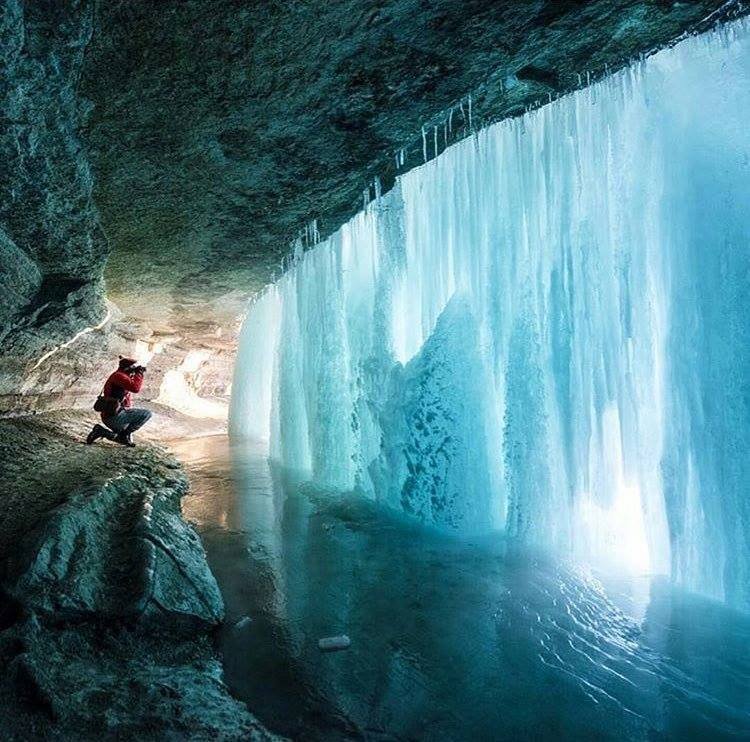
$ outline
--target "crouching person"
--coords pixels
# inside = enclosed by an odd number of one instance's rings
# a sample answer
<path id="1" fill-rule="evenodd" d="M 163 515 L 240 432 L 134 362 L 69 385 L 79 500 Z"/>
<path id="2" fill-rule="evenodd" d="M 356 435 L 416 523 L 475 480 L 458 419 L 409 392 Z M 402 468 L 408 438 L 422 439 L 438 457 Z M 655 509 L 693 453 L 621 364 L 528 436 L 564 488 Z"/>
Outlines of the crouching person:
<path id="1" fill-rule="evenodd" d="M 118 369 L 110 375 L 105 383 L 102 393 L 93 408 L 100 412 L 102 421 L 106 427 L 96 424 L 86 439 L 86 444 L 91 444 L 100 438 L 105 438 L 130 447 L 135 445 L 132 439 L 133 433 L 142 427 L 153 416 L 150 410 L 132 407 L 132 395 L 140 392 L 143 382 L 146 368 L 137 364 L 136 360 L 120 357 Z"/>

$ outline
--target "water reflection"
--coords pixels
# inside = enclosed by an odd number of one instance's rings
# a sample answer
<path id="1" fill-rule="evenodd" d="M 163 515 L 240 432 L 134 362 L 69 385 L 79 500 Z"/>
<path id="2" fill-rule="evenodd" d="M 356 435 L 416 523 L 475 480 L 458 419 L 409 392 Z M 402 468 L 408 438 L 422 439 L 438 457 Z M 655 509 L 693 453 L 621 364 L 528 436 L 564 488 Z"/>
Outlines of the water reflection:
<path id="1" fill-rule="evenodd" d="M 179 443 L 174 447 L 191 472 L 194 493 L 185 500 L 186 515 L 198 524 L 227 603 L 228 622 L 221 636 L 228 684 L 269 727 L 297 739 L 428 739 L 432 740 L 537 739 L 737 739 L 750 737 L 750 617 L 673 589 L 667 582 L 645 579 L 605 580 L 549 562 L 539 555 L 514 553 L 497 537 L 466 542 L 423 527 L 363 499 L 334 497 L 274 473 L 262 453 L 234 455 L 224 437 Z M 320 654 L 318 638 L 347 632 L 353 644 L 345 653 Z"/>

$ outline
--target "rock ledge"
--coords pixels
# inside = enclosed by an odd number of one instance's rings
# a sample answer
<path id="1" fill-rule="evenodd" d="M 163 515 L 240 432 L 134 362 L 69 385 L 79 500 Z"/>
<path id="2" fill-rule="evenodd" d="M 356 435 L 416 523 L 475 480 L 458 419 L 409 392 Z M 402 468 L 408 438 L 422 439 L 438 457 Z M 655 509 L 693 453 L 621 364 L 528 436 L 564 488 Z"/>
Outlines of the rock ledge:
<path id="1" fill-rule="evenodd" d="M 223 619 L 224 604 L 195 530 L 181 518 L 180 500 L 188 484 L 176 461 L 154 446 L 130 450 L 105 443 L 89 447 L 81 444 L 88 422 L 73 412 L 40 417 L 0 421 L 0 483 L 8 494 L 8 509 L 0 525 L 1 584 L 4 593 L 0 615 L 0 656 L 7 670 L 0 681 L 0 736 L 10 739 L 47 738 L 232 739 L 277 740 L 227 691 L 210 633 Z"/>

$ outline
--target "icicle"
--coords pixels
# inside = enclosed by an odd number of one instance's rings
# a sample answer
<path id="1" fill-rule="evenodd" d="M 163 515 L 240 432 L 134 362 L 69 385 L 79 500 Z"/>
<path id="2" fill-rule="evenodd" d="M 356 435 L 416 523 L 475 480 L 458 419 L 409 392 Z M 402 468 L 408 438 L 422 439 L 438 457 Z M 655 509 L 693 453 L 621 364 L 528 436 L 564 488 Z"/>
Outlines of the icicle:
<path id="1" fill-rule="evenodd" d="M 438 155 L 438 128 L 436 124 L 434 127 L 434 155 L 436 159 Z"/>
<path id="2" fill-rule="evenodd" d="M 468 99 L 468 121 L 469 131 L 473 130 L 472 117 L 472 97 L 470 93 Z"/>
<path id="3" fill-rule="evenodd" d="M 426 521 L 472 533 L 498 528 L 597 565 L 650 574 L 668 573 L 685 585 L 745 607 L 750 605 L 750 558 L 744 546 L 746 486 L 750 474 L 750 413 L 742 402 L 749 371 L 750 298 L 745 291 L 749 257 L 736 240 L 750 219 L 750 206 L 739 196 L 749 176 L 741 157 L 750 105 L 746 76 L 750 35 L 738 24 L 728 52 L 719 33 L 688 40 L 595 82 L 589 70 L 577 78 L 588 86 L 532 113 L 483 129 L 474 141 L 460 141 L 439 154 L 439 167 L 416 168 L 399 176 L 398 186 L 383 195 L 374 183 L 378 209 L 369 204 L 369 188 L 363 191 L 363 210 L 330 238 L 304 253 L 247 313 L 235 376 L 232 421 L 243 432 L 270 434 L 272 455 L 289 467 L 305 471 L 326 489 L 359 491 Z M 474 128 L 473 100 L 459 103 L 464 130 Z M 300 239 L 318 242 L 317 227 L 312 222 Z M 427 129 L 422 127 L 423 159 L 428 161 Z M 738 455 L 727 465 L 726 440 Z M 702 405 L 707 397 L 727 404 Z M 429 432 L 419 423 L 429 415 Z"/>

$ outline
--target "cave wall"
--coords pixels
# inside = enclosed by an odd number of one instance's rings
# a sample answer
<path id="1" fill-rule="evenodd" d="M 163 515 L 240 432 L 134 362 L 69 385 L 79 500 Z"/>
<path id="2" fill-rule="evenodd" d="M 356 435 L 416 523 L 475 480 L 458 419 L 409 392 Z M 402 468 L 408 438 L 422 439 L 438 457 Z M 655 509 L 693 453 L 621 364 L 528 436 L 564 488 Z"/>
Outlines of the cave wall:
<path id="1" fill-rule="evenodd" d="M 104 269 L 110 251 L 93 197 L 94 179 L 86 146 L 79 134 L 95 106 L 80 91 L 83 66 L 95 27 L 95 4 L 90 0 L 0 0 L 0 296 L 0 414 L 21 414 L 62 407 L 90 407 L 107 373 L 114 367 L 118 354 L 142 355 L 153 363 L 142 398 L 157 399 L 165 373 L 181 364 L 190 346 L 179 337 L 155 335 L 150 324 L 133 319 L 105 299 Z M 208 358 L 221 357 L 222 348 Z"/>
<path id="2" fill-rule="evenodd" d="M 93 4 L 87 0 L 1 0 L 0 5 L 0 289 L 0 341 L 4 350 L 0 362 L 0 397 L 17 394 L 24 377 L 37 359 L 87 326 L 97 325 L 105 316 L 102 275 L 109 247 L 100 232 L 97 211 L 92 198 L 93 179 L 87 155 L 79 139 L 79 129 L 91 107 L 77 93 L 85 51 L 93 30 Z"/>

